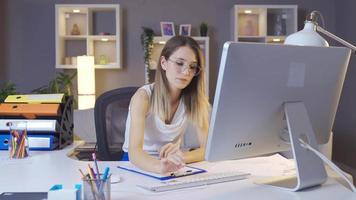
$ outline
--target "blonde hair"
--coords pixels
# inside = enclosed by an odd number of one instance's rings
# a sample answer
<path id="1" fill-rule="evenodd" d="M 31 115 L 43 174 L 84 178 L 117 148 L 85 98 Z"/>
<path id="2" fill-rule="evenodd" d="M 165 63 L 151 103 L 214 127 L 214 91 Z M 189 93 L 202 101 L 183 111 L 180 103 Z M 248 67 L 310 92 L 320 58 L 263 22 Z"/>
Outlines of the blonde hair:
<path id="1" fill-rule="evenodd" d="M 209 104 L 205 89 L 205 76 L 204 67 L 205 65 L 201 50 L 198 43 L 190 37 L 184 36 L 176 36 L 168 40 L 161 53 L 157 66 L 154 88 L 153 89 L 153 93 L 151 97 L 151 111 L 158 115 L 161 119 L 165 121 L 170 118 L 172 112 L 170 104 L 169 88 L 167 79 L 165 71 L 162 69 L 161 62 L 162 57 L 168 59 L 177 49 L 181 47 L 186 46 L 191 48 L 195 54 L 197 61 L 198 66 L 202 68 L 200 73 L 196 76 L 194 76 L 190 83 L 187 87 L 182 90 L 181 97 L 183 100 L 188 118 L 194 125 L 207 130 L 209 117 L 210 104 Z"/>

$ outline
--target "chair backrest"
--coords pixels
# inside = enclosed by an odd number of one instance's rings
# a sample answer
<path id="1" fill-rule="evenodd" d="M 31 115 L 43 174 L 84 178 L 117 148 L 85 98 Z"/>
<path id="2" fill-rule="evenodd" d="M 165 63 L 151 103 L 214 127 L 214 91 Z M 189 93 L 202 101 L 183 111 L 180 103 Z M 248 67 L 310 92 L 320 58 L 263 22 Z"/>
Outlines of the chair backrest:
<path id="1" fill-rule="evenodd" d="M 122 147 L 125 140 L 125 136 L 126 120 L 128 112 L 129 105 L 131 98 L 138 88 L 139 87 L 126 87 L 109 91 L 99 96 L 96 101 L 94 110 L 95 126 L 96 131 L 97 145 L 100 160 L 120 160 L 122 156 L 123 152 Z"/>

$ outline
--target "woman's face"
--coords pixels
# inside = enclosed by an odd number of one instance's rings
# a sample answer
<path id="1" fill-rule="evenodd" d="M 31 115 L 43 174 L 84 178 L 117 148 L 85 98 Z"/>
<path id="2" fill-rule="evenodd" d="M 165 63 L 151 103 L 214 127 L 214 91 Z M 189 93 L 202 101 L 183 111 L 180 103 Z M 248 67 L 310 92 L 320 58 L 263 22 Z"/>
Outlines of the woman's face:
<path id="1" fill-rule="evenodd" d="M 197 60 L 197 59 L 194 52 L 190 47 L 186 46 L 182 46 L 177 49 L 168 59 L 163 58 L 162 56 L 161 63 L 162 69 L 166 71 L 166 76 L 171 88 L 174 89 L 183 89 L 189 85 L 195 74 L 195 67 L 198 67 Z"/>

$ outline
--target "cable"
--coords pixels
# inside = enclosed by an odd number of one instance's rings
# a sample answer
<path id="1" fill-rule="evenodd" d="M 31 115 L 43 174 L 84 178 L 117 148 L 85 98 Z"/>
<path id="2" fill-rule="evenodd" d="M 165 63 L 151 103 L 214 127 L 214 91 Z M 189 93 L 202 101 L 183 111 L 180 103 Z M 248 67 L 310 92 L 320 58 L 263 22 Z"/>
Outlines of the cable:
<path id="1" fill-rule="evenodd" d="M 321 21 L 321 24 L 323 25 L 319 26 L 325 28 L 325 23 L 324 18 L 321 12 L 316 10 L 312 11 L 309 15 L 309 19 L 306 20 L 309 20 L 317 24 L 318 18 L 319 17 Z"/>
<path id="2" fill-rule="evenodd" d="M 299 138 L 300 144 L 302 147 L 311 151 L 317 155 L 320 158 L 328 165 L 338 174 L 347 182 L 352 191 L 352 192 L 356 192 L 356 189 L 352 182 L 351 182 L 342 170 L 331 161 L 328 158 L 318 151 L 305 142 L 303 139 Z"/>

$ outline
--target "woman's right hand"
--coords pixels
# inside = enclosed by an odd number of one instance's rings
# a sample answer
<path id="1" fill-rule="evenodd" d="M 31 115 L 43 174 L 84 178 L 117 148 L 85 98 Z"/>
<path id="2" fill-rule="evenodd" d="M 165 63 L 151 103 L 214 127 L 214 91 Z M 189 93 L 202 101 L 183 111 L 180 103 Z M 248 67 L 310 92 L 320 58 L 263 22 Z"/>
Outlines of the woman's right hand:
<path id="1" fill-rule="evenodd" d="M 171 154 L 166 157 L 160 159 L 160 170 L 161 174 L 164 174 L 178 171 L 180 169 L 185 166 L 182 153 L 180 151 L 174 154 Z"/>

